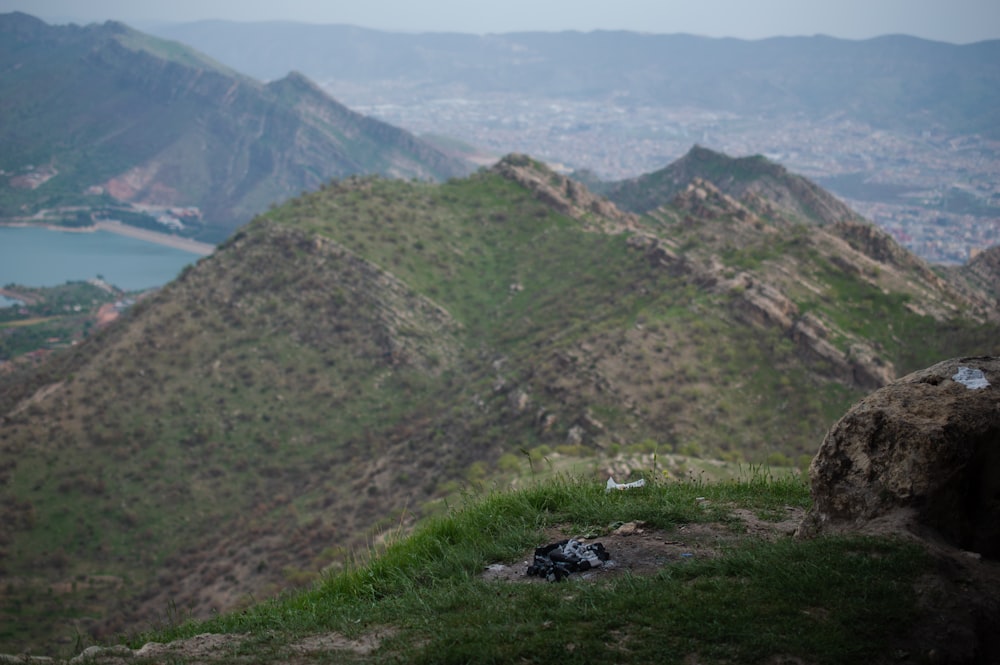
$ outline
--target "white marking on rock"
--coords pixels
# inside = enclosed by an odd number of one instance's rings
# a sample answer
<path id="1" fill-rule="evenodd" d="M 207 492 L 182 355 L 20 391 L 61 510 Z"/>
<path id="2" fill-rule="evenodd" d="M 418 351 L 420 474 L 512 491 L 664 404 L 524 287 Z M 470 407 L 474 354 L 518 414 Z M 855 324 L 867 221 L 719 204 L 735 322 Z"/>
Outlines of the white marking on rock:
<path id="1" fill-rule="evenodd" d="M 970 390 L 986 388 L 990 385 L 982 371 L 978 369 L 960 366 L 956 374 L 952 377 L 955 381 L 964 385 Z"/>

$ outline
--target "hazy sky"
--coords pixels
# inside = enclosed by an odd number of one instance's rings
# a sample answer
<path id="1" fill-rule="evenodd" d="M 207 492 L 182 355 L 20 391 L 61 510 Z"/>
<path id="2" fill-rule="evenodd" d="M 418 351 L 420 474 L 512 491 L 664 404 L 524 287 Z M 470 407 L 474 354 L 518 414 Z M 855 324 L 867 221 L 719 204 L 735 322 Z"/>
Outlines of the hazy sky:
<path id="1" fill-rule="evenodd" d="M 20 10 L 52 22 L 89 22 L 115 19 L 140 27 L 148 21 L 180 22 L 214 18 L 244 21 L 283 20 L 318 23 L 342 23 L 387 30 L 424 31 L 489 32 L 621 29 L 659 33 L 686 33 L 754 39 L 773 36 L 823 34 L 852 39 L 899 33 L 958 43 L 1000 38 L 1000 0 L 488 0 L 0 0 L 0 13 Z"/>

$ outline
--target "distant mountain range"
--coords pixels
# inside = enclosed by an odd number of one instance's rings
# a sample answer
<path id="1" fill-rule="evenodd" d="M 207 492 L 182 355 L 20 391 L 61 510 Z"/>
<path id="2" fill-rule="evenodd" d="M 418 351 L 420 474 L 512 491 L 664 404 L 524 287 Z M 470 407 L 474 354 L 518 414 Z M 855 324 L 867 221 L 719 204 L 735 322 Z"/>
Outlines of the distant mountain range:
<path id="1" fill-rule="evenodd" d="M 217 241 L 267 207 L 335 178 L 364 172 L 407 178 L 440 179 L 467 174 L 472 167 L 397 128 L 355 113 L 329 97 L 301 74 L 288 72 L 266 85 L 226 67 L 183 45 L 154 38 L 115 22 L 86 26 L 52 26 L 22 13 L 0 14 L 0 216 L 8 218 L 54 209 L 54 220 L 79 222 L 80 206 L 111 217 L 155 218 L 167 208 L 183 209 L 175 217 L 202 239 Z"/>
<path id="2" fill-rule="evenodd" d="M 342 25 L 206 21 L 155 28 L 155 33 L 190 45 L 262 81 L 276 79 L 295 69 L 322 83 L 354 84 L 393 83 L 401 96 L 445 97 L 489 93 L 519 93 L 529 97 L 613 99 L 619 104 L 702 108 L 746 114 L 805 114 L 815 118 L 846 116 L 878 126 L 940 126 L 952 131 L 1000 137 L 1000 40 L 957 46 L 898 35 L 855 41 L 821 36 L 748 40 L 611 31 L 507 34 L 393 33 Z M 392 102 L 392 89 L 382 90 Z"/>
<path id="3" fill-rule="evenodd" d="M 726 460 L 794 467 L 807 464 L 831 424 L 859 397 L 897 376 L 945 357 L 999 353 L 998 248 L 959 272 L 936 272 L 810 182 L 762 158 L 735 159 L 698 148 L 660 173 L 614 187 L 624 209 L 525 155 L 510 155 L 491 168 L 440 184 L 375 177 L 339 179 L 260 215 L 197 264 L 94 336 L 35 367 L 0 375 L 0 591 L 0 651 L 15 651 L 83 633 L 108 637 L 159 621 L 166 610 L 203 617 L 305 582 L 394 530 L 457 499 L 463 487 L 502 487 L 551 470 L 622 479 L 632 472 L 685 476 Z"/>

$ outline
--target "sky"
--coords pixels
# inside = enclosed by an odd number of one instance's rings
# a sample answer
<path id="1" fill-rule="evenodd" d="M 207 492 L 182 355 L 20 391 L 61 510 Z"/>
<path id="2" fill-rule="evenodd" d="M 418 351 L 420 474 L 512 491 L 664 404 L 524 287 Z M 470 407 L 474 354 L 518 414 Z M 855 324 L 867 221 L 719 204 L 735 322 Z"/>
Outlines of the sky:
<path id="1" fill-rule="evenodd" d="M 183 22 L 211 19 L 246 21 L 286 20 L 299 22 L 349 24 L 384 30 L 416 32 L 443 31 L 485 34 L 518 31 L 540 31 L 618 29 L 652 33 L 686 33 L 715 37 L 758 38 L 823 34 L 848 39 L 863 39 L 886 34 L 906 34 L 955 44 L 1000 38 L 1000 0 L 489 0 L 265 0 L 0 0 L 0 12 L 23 11 L 52 23 L 122 21 L 140 29 L 156 22 Z"/>

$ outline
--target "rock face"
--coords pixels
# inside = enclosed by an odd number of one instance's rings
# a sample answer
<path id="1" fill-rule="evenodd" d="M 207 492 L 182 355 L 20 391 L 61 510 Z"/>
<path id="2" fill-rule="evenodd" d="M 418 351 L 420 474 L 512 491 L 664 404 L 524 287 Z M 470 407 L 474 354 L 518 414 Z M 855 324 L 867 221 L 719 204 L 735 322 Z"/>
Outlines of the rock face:
<path id="1" fill-rule="evenodd" d="M 1000 559 L 1000 357 L 975 357 L 948 360 L 904 377 L 880 389 L 856 404 L 829 432 L 810 468 L 814 506 L 799 531 L 806 535 L 825 530 L 857 527 L 884 518 L 901 517 L 905 527 L 915 534 L 980 554 L 986 559 Z"/>
<path id="2" fill-rule="evenodd" d="M 965 270 L 972 279 L 977 282 L 993 297 L 996 302 L 1000 303 L 1000 245 L 998 245 L 979 253 L 965 266 Z"/>
<path id="3" fill-rule="evenodd" d="M 578 220 L 590 222 L 606 232 L 620 232 L 624 230 L 635 230 L 638 225 L 638 216 L 634 213 L 622 211 L 612 202 L 602 197 L 597 196 L 576 182 L 551 170 L 542 164 L 524 154 L 509 154 L 493 166 L 492 170 L 528 188 L 541 200 L 553 206 L 557 211 Z"/>

